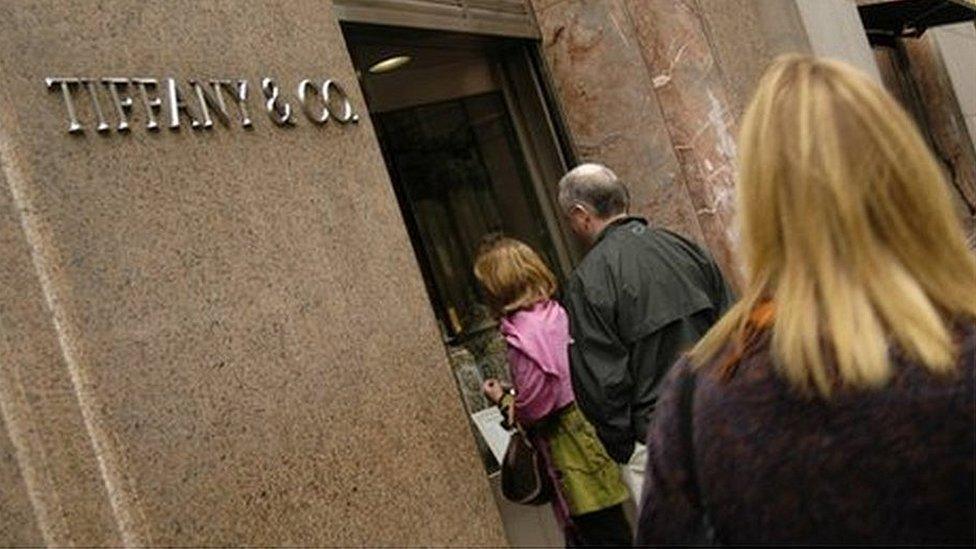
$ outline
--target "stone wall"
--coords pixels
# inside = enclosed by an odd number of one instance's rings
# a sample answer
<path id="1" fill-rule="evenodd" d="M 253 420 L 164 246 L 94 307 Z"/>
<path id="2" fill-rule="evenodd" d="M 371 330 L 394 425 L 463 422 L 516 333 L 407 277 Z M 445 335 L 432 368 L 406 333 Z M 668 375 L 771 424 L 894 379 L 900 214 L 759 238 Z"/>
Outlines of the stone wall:
<path id="1" fill-rule="evenodd" d="M 781 0 L 733 0 L 709 1 L 705 0 L 698 3 L 706 34 L 719 70 L 727 82 L 730 97 L 736 117 L 741 115 L 767 65 L 780 54 L 792 52 L 812 53 L 799 12 L 792 3 Z"/>
<path id="2" fill-rule="evenodd" d="M 938 45 L 961 112 L 965 120 L 971 142 L 976 149 L 976 22 L 965 22 L 934 29 L 932 29 L 933 39 Z"/>
<path id="3" fill-rule="evenodd" d="M 478 459 L 380 153 L 330 4 L 319 0 L 175 2 L 0 2 L 0 348 L 0 545 L 342 545 L 503 545 L 498 513 Z M 69 136 L 62 95 L 45 87 L 45 76 L 151 76 L 189 78 L 248 78 L 254 129 L 217 125 L 211 130 L 190 130 L 149 132 L 139 99 L 132 108 L 130 132 L 93 132 L 91 105 L 79 90 L 76 105 L 89 130 Z M 302 117 L 294 127 L 277 128 L 264 111 L 259 85 L 262 76 L 276 77 L 294 104 L 294 89 L 301 78 L 333 78 L 347 85 L 361 124 L 316 126 Z M 112 125 L 117 121 L 102 87 L 102 109 Z"/>

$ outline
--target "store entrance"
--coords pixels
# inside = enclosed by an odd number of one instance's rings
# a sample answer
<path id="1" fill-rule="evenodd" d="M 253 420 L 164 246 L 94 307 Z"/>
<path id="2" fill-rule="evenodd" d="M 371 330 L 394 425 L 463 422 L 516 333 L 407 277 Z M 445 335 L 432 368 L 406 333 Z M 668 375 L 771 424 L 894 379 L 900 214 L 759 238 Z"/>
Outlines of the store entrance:
<path id="1" fill-rule="evenodd" d="M 479 241 L 487 234 L 500 231 L 526 242 L 542 254 L 559 278 L 564 280 L 580 254 L 557 213 L 554 184 L 566 170 L 565 150 L 550 114 L 531 41 L 370 25 L 343 23 L 343 30 L 364 96 L 460 390 L 469 415 L 490 407 L 479 388 L 486 377 L 506 378 L 505 346 L 471 270 Z M 488 474 L 496 472 L 499 466 L 483 439 L 475 434 Z M 552 541 L 534 537 L 535 542 Z"/>
<path id="2" fill-rule="evenodd" d="M 482 236 L 498 230 L 527 242 L 540 252 L 558 274 L 564 275 L 573 263 L 573 251 L 565 239 L 553 207 L 552 184 L 564 170 L 565 162 L 539 89 L 527 45 L 523 41 L 365 25 L 342 26 L 406 223 L 446 342 L 460 342 L 485 324 L 481 298 L 471 272 L 472 254 Z"/>

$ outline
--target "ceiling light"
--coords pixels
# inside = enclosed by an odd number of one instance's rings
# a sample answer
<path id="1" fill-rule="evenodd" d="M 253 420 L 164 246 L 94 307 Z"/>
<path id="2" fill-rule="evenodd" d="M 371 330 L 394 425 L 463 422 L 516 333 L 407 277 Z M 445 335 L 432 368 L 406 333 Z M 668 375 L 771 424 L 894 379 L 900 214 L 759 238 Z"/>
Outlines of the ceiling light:
<path id="1" fill-rule="evenodd" d="M 373 74 L 377 74 L 389 72 L 401 67 L 411 61 L 411 56 L 401 55 L 387 58 L 377 62 L 369 67 L 368 71 Z"/>

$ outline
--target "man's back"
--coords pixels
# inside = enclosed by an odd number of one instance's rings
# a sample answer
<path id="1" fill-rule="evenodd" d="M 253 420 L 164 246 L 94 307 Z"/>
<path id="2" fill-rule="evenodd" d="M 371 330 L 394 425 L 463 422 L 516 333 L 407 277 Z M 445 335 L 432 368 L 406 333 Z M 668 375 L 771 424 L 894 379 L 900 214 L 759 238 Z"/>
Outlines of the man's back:
<path id="1" fill-rule="evenodd" d="M 612 223 L 604 230 L 571 278 L 565 296 L 570 315 L 573 340 L 570 355 L 574 389 L 580 406 L 594 424 L 609 453 L 619 462 L 627 462 L 637 441 L 643 441 L 651 412 L 657 399 L 660 381 L 677 358 L 700 338 L 730 305 L 731 295 L 718 269 L 709 256 L 694 244 L 668 231 L 648 227 L 642 218 L 626 217 Z"/>

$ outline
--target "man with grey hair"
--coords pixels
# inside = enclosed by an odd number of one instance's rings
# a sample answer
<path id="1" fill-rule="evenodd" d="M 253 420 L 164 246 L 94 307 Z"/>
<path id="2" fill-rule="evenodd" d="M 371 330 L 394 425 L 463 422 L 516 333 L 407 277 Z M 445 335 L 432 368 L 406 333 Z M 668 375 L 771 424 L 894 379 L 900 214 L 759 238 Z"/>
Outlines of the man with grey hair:
<path id="1" fill-rule="evenodd" d="M 629 215 L 629 190 L 608 167 L 597 164 L 583 164 L 568 172 L 559 182 L 558 200 L 572 230 L 590 249 L 570 278 L 564 295 L 573 340 L 570 350 L 571 377 L 578 404 L 594 426 L 609 455 L 622 465 L 623 477 L 639 502 L 646 460 L 644 443 L 662 379 L 681 353 L 692 347 L 732 303 L 732 294 L 717 265 L 701 247 L 666 229 L 650 227 L 644 218 Z"/>

